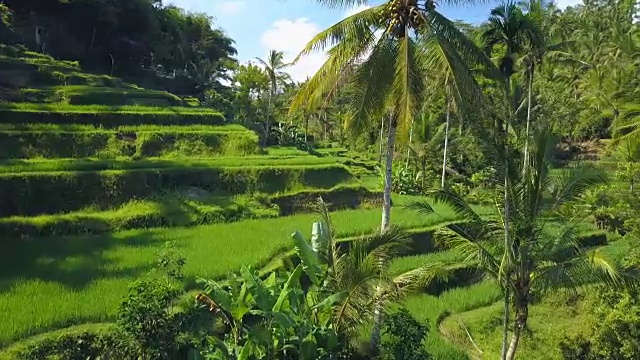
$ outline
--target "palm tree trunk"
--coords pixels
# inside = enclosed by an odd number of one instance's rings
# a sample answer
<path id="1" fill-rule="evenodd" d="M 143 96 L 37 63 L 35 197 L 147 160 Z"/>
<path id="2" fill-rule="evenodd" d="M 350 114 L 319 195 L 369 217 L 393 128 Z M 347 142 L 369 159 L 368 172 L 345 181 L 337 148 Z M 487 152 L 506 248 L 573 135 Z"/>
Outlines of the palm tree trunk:
<path id="1" fill-rule="evenodd" d="M 503 334 L 501 354 L 501 359 L 504 360 L 506 359 L 508 350 L 507 347 L 508 338 L 509 318 L 509 287 L 505 279 L 504 296 L 503 322 Z"/>
<path id="2" fill-rule="evenodd" d="M 450 101 L 447 96 L 446 124 L 445 127 L 445 135 L 444 150 L 442 170 L 441 181 L 441 187 L 444 188 L 445 186 L 446 170 L 447 164 L 448 142 L 449 138 L 450 118 Z"/>
<path id="3" fill-rule="evenodd" d="M 270 113 L 272 100 L 274 93 L 273 87 L 269 94 L 268 105 L 266 115 L 265 134 L 263 142 L 263 146 L 266 146 L 269 134 L 270 126 Z"/>
<path id="4" fill-rule="evenodd" d="M 521 328 L 517 326 L 514 327 L 514 332 L 511 339 L 506 357 L 506 360 L 512 360 L 514 359 L 517 348 L 521 334 Z"/>
<path id="5" fill-rule="evenodd" d="M 383 233 L 387 231 L 390 225 L 391 196 L 392 184 L 392 167 L 397 128 L 397 124 L 394 113 L 390 116 L 389 129 L 387 139 L 386 159 L 385 178 L 383 198 L 382 220 L 381 225 L 381 232 Z"/>
<path id="6" fill-rule="evenodd" d="M 531 123 L 532 97 L 532 88 L 533 74 L 533 70 L 529 71 L 528 87 L 528 91 L 527 112 L 526 129 L 525 136 L 524 155 L 523 170 L 523 174 L 526 170 L 529 159 L 528 149 L 529 145 L 530 123 Z"/>
<path id="7" fill-rule="evenodd" d="M 506 356 L 506 360 L 513 360 L 515 357 L 521 335 L 526 325 L 528 317 L 528 306 L 527 302 L 521 299 L 516 299 L 516 313 L 515 317 L 513 333 Z"/>
<path id="8" fill-rule="evenodd" d="M 508 129 L 510 117 L 504 121 L 503 132 L 504 149 L 503 160 L 504 194 L 503 192 L 504 210 L 504 250 L 507 272 L 502 276 L 505 276 L 505 291 L 504 320 L 503 339 L 501 359 L 506 360 L 508 352 L 507 349 L 507 338 L 506 334 L 508 330 L 509 309 L 508 284 L 509 269 L 511 262 L 511 256 L 509 236 L 510 223 L 509 206 L 509 174 L 508 141 Z M 509 76 L 507 76 L 506 83 L 506 93 L 508 101 L 510 102 L 511 97 L 511 80 Z M 509 113 L 511 117 L 511 111 Z"/>
<path id="9" fill-rule="evenodd" d="M 383 116 L 381 120 L 380 139 L 379 157 L 378 164 L 381 164 L 382 162 L 382 158 L 384 139 L 384 123 L 385 117 Z"/>
<path id="10" fill-rule="evenodd" d="M 373 354 L 377 355 L 379 352 L 380 341 L 381 335 L 381 329 L 383 318 L 382 305 L 380 301 L 376 301 L 374 305 L 374 312 L 373 327 L 370 339 L 370 349 Z M 379 285 L 376 288 L 376 292 L 379 292 L 381 289 Z"/>
<path id="11" fill-rule="evenodd" d="M 305 117 L 305 122 L 304 137 L 304 141 L 306 145 L 308 142 L 308 129 L 309 119 L 308 119 L 310 115 L 306 116 Z"/>

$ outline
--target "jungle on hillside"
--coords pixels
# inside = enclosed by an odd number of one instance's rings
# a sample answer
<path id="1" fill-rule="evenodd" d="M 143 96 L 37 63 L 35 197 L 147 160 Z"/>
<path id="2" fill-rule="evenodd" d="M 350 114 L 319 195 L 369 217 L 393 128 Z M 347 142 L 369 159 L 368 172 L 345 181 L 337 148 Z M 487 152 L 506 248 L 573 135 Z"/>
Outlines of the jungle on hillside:
<path id="1" fill-rule="evenodd" d="M 635 0 L 588 0 L 565 8 L 547 0 L 500 1 L 475 24 L 445 17 L 441 5 L 471 6 L 474 1 L 390 0 L 303 0 L 329 8 L 359 10 L 318 33 L 291 62 L 277 49 L 248 62 L 240 62 L 235 42 L 209 14 L 189 12 L 163 0 L 0 0 L 0 359 L 237 360 L 279 359 L 446 360 L 499 359 L 640 360 L 640 69 L 640 7 Z M 326 52 L 326 60 L 313 76 L 300 83 L 290 76 L 291 67 L 310 53 Z"/>

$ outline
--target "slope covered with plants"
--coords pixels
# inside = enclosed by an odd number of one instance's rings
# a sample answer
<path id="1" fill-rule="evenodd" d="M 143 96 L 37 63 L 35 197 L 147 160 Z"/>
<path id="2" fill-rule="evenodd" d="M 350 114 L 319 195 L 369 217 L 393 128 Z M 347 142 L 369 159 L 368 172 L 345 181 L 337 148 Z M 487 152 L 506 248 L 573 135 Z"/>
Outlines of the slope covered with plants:
<path id="1" fill-rule="evenodd" d="M 563 8 L 545 1 L 498 3 L 481 23 L 448 20 L 433 1 L 395 0 L 371 3 L 314 36 L 295 61 L 315 51 L 327 51 L 327 59 L 315 75 L 300 84 L 291 79 L 284 53 L 276 51 L 245 64 L 237 63 L 232 41 L 206 15 L 189 13 L 159 1 L 137 0 L 124 3 L 93 1 L 38 2 L 5 0 L 0 9 L 0 235 L 0 359 L 382 359 L 637 359 L 638 348 L 640 226 L 637 220 L 640 141 L 638 129 L 640 28 L 637 3 L 627 0 L 593 0 Z M 366 4 L 359 0 L 316 0 L 321 5 L 340 8 Z M 33 39 L 33 29 L 45 28 Z"/>

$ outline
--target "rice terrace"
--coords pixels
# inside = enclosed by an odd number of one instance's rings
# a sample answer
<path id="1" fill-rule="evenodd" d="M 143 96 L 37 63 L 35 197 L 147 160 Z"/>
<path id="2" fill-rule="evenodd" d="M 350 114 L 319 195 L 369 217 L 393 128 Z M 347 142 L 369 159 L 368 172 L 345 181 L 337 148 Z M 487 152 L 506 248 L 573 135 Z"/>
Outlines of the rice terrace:
<path id="1" fill-rule="evenodd" d="M 150 360 L 365 359 L 396 360 L 554 359 L 563 360 L 640 359 L 640 164 L 640 7 L 632 0 L 437 2 L 426 0 L 207 0 L 195 1 L 0 0 L 0 360 L 41 360 L 133 359 Z"/>

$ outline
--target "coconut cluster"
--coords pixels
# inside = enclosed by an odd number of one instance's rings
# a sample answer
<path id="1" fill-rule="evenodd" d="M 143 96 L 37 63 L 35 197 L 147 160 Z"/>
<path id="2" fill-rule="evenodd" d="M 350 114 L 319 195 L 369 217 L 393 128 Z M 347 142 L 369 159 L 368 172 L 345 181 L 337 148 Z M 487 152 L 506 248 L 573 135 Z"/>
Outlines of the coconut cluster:
<path id="1" fill-rule="evenodd" d="M 404 38 L 407 29 L 419 30 L 426 25 L 426 13 L 435 9 L 435 4 L 433 0 L 390 0 L 382 11 L 382 15 L 387 21 L 387 31 L 398 38 Z"/>

